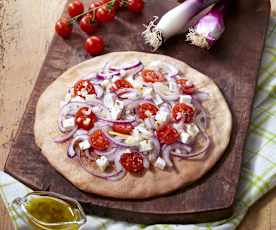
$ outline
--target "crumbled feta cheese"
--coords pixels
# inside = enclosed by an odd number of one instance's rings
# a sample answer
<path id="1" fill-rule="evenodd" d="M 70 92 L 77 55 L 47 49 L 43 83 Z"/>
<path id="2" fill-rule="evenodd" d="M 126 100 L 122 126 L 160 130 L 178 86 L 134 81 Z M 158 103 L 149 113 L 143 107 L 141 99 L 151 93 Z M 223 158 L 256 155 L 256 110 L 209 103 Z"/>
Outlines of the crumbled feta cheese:
<path id="1" fill-rule="evenodd" d="M 189 95 L 180 95 L 180 97 L 179 102 L 182 103 L 186 103 L 191 104 L 192 97 Z"/>
<path id="2" fill-rule="evenodd" d="M 124 108 L 124 104 L 123 101 L 117 100 L 116 101 L 115 99 L 114 106 L 119 108 L 122 109 Z"/>
<path id="3" fill-rule="evenodd" d="M 64 129 L 67 131 L 72 130 L 75 126 L 75 119 L 74 118 L 71 118 L 63 120 L 62 124 Z"/>
<path id="4" fill-rule="evenodd" d="M 79 143 L 79 147 L 81 150 L 85 150 L 90 148 L 91 146 L 89 141 L 87 140 L 85 140 Z"/>
<path id="5" fill-rule="evenodd" d="M 189 143 L 190 141 L 190 135 L 186 132 L 182 131 L 184 132 L 181 132 L 180 137 L 181 142 L 185 144 Z"/>
<path id="6" fill-rule="evenodd" d="M 133 87 L 137 89 L 139 89 L 143 88 L 143 82 L 140 81 L 140 80 L 136 80 L 132 82 Z"/>
<path id="7" fill-rule="evenodd" d="M 96 100 L 96 95 L 94 94 L 87 94 L 85 97 L 85 101 L 88 102 L 92 102 Z"/>
<path id="8" fill-rule="evenodd" d="M 112 108 L 114 104 L 113 95 L 109 93 L 110 94 L 105 94 L 104 99 L 103 97 L 103 102 L 106 107 L 111 108 Z"/>
<path id="9" fill-rule="evenodd" d="M 159 110 L 156 115 L 155 118 L 155 119 L 158 123 L 160 125 L 164 124 L 169 118 L 169 114 L 170 116 L 169 112 L 165 111 L 163 111 Z"/>
<path id="10" fill-rule="evenodd" d="M 144 88 L 143 92 L 143 96 L 148 98 L 151 97 L 152 97 L 152 95 L 153 89 L 148 87 L 146 88 Z"/>
<path id="11" fill-rule="evenodd" d="M 153 135 L 152 131 L 151 131 L 146 128 L 144 123 L 140 123 L 139 125 L 134 128 L 133 132 L 135 135 L 139 135 L 143 137 L 143 138 L 150 139 Z"/>
<path id="12" fill-rule="evenodd" d="M 178 91 L 178 87 L 176 83 L 177 82 L 171 81 L 169 83 L 169 90 L 173 92 L 177 92 Z"/>
<path id="13" fill-rule="evenodd" d="M 153 99 L 153 102 L 157 105 L 159 105 L 163 103 L 163 101 L 161 97 L 160 97 L 157 93 Z"/>
<path id="14" fill-rule="evenodd" d="M 139 146 L 139 150 L 140 152 L 144 152 L 149 151 L 153 149 L 152 141 L 150 140 L 143 140 L 145 141 L 141 141 Z"/>
<path id="15" fill-rule="evenodd" d="M 154 164 L 154 166 L 162 170 L 164 170 L 166 165 L 166 162 L 160 157 L 158 157 Z"/>
<path id="16" fill-rule="evenodd" d="M 177 122 L 179 123 L 174 123 L 173 122 L 172 127 L 178 131 L 178 132 L 182 132 L 184 130 L 183 123 L 181 122 Z"/>
<path id="17" fill-rule="evenodd" d="M 107 167 L 109 163 L 107 158 L 108 157 L 102 156 L 96 160 L 96 163 L 99 168 L 103 173 Z"/>
<path id="18" fill-rule="evenodd" d="M 105 88 L 110 84 L 110 81 L 108 80 L 104 80 L 101 82 L 101 86 Z"/>
<path id="19" fill-rule="evenodd" d="M 72 102 L 85 102 L 84 98 L 83 98 L 79 96 L 76 96 L 72 98 L 71 101 Z"/>
<path id="20" fill-rule="evenodd" d="M 195 137 L 196 137 L 199 132 L 199 127 L 198 129 L 197 125 L 193 124 L 188 124 L 186 125 L 187 131 L 190 135 L 191 136 L 194 138 Z"/>
<path id="21" fill-rule="evenodd" d="M 125 141 L 126 144 L 131 145 L 139 145 L 140 139 L 141 141 L 141 136 L 137 135 L 132 135 L 128 137 Z"/>
<path id="22" fill-rule="evenodd" d="M 111 80 L 113 82 L 114 82 L 120 79 L 122 77 L 118 76 L 113 76 Z"/>
<path id="23" fill-rule="evenodd" d="M 122 111 L 123 110 L 118 107 L 112 107 L 111 110 L 111 118 L 114 120 L 118 119 L 118 118 Z"/>
<path id="24" fill-rule="evenodd" d="M 148 159 L 150 162 L 154 162 L 156 159 L 156 158 L 155 154 L 151 153 L 148 154 Z"/>

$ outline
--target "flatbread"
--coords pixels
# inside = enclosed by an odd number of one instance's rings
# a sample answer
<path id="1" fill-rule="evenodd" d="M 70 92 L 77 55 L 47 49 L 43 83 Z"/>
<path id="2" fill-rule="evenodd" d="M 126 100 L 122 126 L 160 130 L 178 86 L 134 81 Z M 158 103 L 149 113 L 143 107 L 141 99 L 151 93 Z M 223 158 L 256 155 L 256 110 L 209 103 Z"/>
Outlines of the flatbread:
<path id="1" fill-rule="evenodd" d="M 195 181 L 204 175 L 218 160 L 224 152 L 229 142 L 231 133 L 232 123 L 231 113 L 225 100 L 219 89 L 211 79 L 182 62 L 168 56 L 138 52 L 114 52 L 91 59 L 80 64 L 70 69 L 64 73 L 46 89 L 40 98 L 37 105 L 34 129 L 36 143 L 41 149 L 42 153 L 48 160 L 51 165 L 74 185 L 84 191 L 98 194 L 104 196 L 126 199 L 139 199 L 157 196 L 171 192 Z M 124 62 L 128 63 L 132 59 L 139 59 L 146 65 L 153 61 L 159 60 L 176 66 L 184 75 L 186 79 L 190 80 L 196 85 L 199 90 L 209 93 L 211 97 L 202 104 L 209 115 L 209 123 L 207 133 L 211 137 L 212 143 L 207 154 L 202 159 L 186 160 L 178 160 L 174 159 L 175 169 L 171 170 L 166 170 L 152 169 L 148 170 L 141 176 L 136 176 L 127 172 L 125 177 L 118 181 L 109 181 L 92 176 L 82 169 L 77 159 L 69 159 L 66 154 L 68 142 L 63 144 L 58 144 L 54 143 L 53 138 L 60 135 L 57 124 L 60 103 L 64 98 L 67 88 L 71 86 L 73 81 L 81 78 L 89 73 L 99 71 L 108 60 L 116 60 L 120 63 Z"/>

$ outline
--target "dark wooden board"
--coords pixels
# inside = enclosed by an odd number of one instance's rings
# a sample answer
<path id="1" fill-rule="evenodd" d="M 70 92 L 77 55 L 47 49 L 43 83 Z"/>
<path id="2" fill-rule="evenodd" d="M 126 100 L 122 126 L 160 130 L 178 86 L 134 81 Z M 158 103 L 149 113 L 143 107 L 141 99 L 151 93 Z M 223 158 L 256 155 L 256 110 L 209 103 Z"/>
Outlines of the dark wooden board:
<path id="1" fill-rule="evenodd" d="M 234 123 L 231 141 L 227 150 L 222 158 L 211 171 L 200 180 L 189 186 L 173 193 L 162 197 L 138 201 L 110 199 L 82 192 L 72 185 L 53 168 L 42 155 L 39 148 L 35 145 L 33 131 L 35 109 L 38 98 L 48 85 L 62 73 L 70 67 L 89 58 L 84 52 L 82 48 L 85 37 L 77 28 L 70 40 L 65 41 L 55 36 L 51 45 L 23 117 L 14 143 L 9 154 L 4 170 L 35 190 L 47 190 L 64 194 L 81 201 L 87 212 L 101 216 L 141 223 L 180 223 L 212 221 L 227 217 L 231 215 L 240 172 L 243 149 L 251 112 L 251 106 L 254 95 L 257 73 L 263 48 L 265 35 L 270 11 L 270 5 L 268 0 L 240 0 L 233 5 L 227 19 L 226 24 L 227 28 L 222 38 L 211 51 L 202 50 L 185 44 L 183 35 L 176 36 L 168 41 L 158 52 L 184 61 L 213 79 L 221 89 L 232 110 Z M 148 48 L 143 45 L 140 33 L 143 29 L 142 24 L 147 22 L 155 15 L 161 15 L 169 9 L 176 5 L 176 1 L 171 0 L 165 1 L 152 0 L 147 3 L 144 13 L 140 15 L 134 15 L 124 11 L 119 13 L 114 22 L 102 26 L 99 32 L 104 38 L 106 42 L 106 52 L 132 50 L 151 52 Z"/>

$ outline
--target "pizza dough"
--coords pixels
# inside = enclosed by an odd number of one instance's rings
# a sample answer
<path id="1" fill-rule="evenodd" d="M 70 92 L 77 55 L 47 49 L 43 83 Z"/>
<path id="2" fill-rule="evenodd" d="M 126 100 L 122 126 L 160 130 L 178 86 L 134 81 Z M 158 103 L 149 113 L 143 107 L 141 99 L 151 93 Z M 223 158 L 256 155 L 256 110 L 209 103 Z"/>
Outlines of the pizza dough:
<path id="1" fill-rule="evenodd" d="M 36 143 L 41 149 L 42 153 L 48 160 L 51 165 L 67 179 L 77 187 L 82 190 L 104 196 L 125 199 L 139 199 L 157 196 L 168 193 L 193 182 L 203 176 L 218 160 L 224 152 L 229 142 L 231 133 L 232 123 L 231 113 L 225 100 L 219 89 L 211 79 L 182 62 L 173 58 L 167 56 L 137 52 L 114 52 L 88 60 L 70 69 L 63 74 L 47 88 L 40 98 L 37 105 L 34 129 Z M 122 179 L 118 181 L 110 181 L 92 176 L 85 171 L 80 165 L 78 160 L 68 158 L 66 153 L 68 143 L 60 144 L 54 143 L 53 138 L 60 135 L 57 124 L 57 120 L 60 107 L 60 103 L 64 98 L 67 88 L 71 86 L 73 81 L 79 79 L 89 73 L 99 71 L 108 60 L 128 63 L 132 59 L 139 59 L 146 65 L 153 61 L 159 60 L 174 65 L 178 70 L 184 74 L 185 78 L 192 81 L 199 90 L 209 93 L 210 97 L 202 104 L 209 116 L 209 123 L 207 133 L 211 138 L 212 142 L 208 152 L 202 159 L 174 160 L 175 168 L 163 171 L 155 168 L 148 170 L 141 176 L 137 176 L 129 173 Z"/>

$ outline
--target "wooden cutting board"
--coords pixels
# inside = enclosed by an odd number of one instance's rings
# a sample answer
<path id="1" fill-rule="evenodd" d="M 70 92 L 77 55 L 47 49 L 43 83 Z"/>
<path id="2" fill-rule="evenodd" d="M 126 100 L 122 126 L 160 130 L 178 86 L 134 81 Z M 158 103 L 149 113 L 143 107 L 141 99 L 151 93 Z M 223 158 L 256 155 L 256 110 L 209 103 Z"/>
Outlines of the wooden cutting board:
<path id="1" fill-rule="evenodd" d="M 85 54 L 82 47 L 86 36 L 76 28 L 71 39 L 65 41 L 55 36 L 52 42 L 22 119 L 16 138 L 8 157 L 4 170 L 35 190 L 44 190 L 58 192 L 74 198 L 81 201 L 87 213 L 133 222 L 144 223 L 179 223 L 212 221 L 228 217 L 231 215 L 239 177 L 243 149 L 251 112 L 251 106 L 254 95 L 257 73 L 263 48 L 265 35 L 270 12 L 270 5 L 268 0 L 241 0 L 233 5 L 227 19 L 225 32 L 222 38 L 211 51 L 206 51 L 185 44 L 183 35 L 176 36 L 168 41 L 157 53 L 168 55 L 186 62 L 211 78 L 218 84 L 230 106 L 234 119 L 234 123 L 231 141 L 227 150 L 222 158 L 208 174 L 192 185 L 165 196 L 140 201 L 120 200 L 102 197 L 80 191 L 70 183 L 53 168 L 42 155 L 39 148 L 35 145 L 33 131 L 35 107 L 39 97 L 48 85 L 67 69 L 91 57 Z M 98 33 L 104 37 L 106 44 L 106 52 L 135 50 L 139 51 L 150 52 L 149 48 L 143 45 L 140 34 L 143 29 L 142 24 L 148 22 L 154 14 L 160 16 L 165 12 L 177 5 L 176 1 L 170 0 L 164 1 L 152 0 L 147 2 L 143 14 L 139 15 L 132 14 L 126 11 L 119 12 L 114 22 L 102 26 Z"/>

